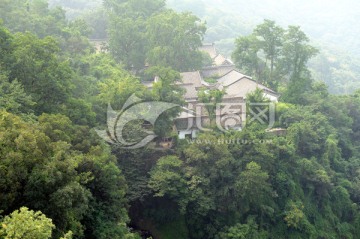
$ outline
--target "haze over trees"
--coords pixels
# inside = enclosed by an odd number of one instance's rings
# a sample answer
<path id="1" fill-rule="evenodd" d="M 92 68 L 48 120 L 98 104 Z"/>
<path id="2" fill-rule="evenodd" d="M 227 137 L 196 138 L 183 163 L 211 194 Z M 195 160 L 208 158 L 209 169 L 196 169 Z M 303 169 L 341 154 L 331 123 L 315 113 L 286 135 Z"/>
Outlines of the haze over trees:
<path id="1" fill-rule="evenodd" d="M 194 1 L 188 0 L 169 0 L 168 4 L 177 10 L 182 11 L 192 11 L 203 20 L 207 22 L 208 29 L 205 39 L 206 42 L 215 42 L 218 47 L 226 54 L 230 56 L 234 48 L 235 39 L 240 35 L 244 36 L 250 34 L 256 25 L 260 24 L 265 19 L 275 20 L 280 27 L 285 28 L 289 25 L 300 26 L 302 30 L 306 33 L 311 40 L 313 45 L 320 50 L 320 54 L 309 62 L 309 68 L 313 73 L 316 80 L 324 81 L 329 87 L 329 91 L 333 93 L 340 94 L 351 93 L 360 86 L 359 80 L 360 72 L 358 66 L 360 55 L 360 44 L 357 39 L 359 26 L 359 17 L 360 5 L 358 1 L 352 0 L 348 0 L 343 2 L 335 1 L 313 1 L 309 0 L 301 1 L 292 1 L 282 0 L 278 1 L 266 0 L 255 0 L 250 3 L 244 0 L 224 0 L 220 1 L 214 0 L 198 0 Z"/>
<path id="2" fill-rule="evenodd" d="M 131 1 L 130 3 L 113 1 L 104 1 L 105 8 L 108 10 L 110 18 L 109 21 L 109 48 L 115 59 L 124 64 L 127 70 L 132 70 L 136 72 L 144 68 L 145 63 L 155 66 L 173 67 L 174 70 L 183 71 L 189 71 L 201 68 L 202 58 L 201 52 L 197 50 L 202 44 L 203 36 L 206 30 L 205 26 L 197 17 L 190 13 L 177 13 L 171 10 L 165 10 L 165 1 Z"/>
<path id="3" fill-rule="evenodd" d="M 337 76 L 342 75 L 336 61 L 319 54 L 320 48 L 312 44 L 306 28 L 271 20 L 263 20 L 257 25 L 216 27 L 217 10 L 210 14 L 208 8 L 201 8 L 201 1 L 179 1 L 176 7 L 193 7 L 197 12 L 177 12 L 160 0 L 107 0 L 101 5 L 100 1 L 57 1 L 36 0 L 32 1 L 1 1 L 0 6 L 0 168 L 0 238 L 53 238 L 140 239 L 151 235 L 156 239 L 315 238 L 357 238 L 360 233 L 360 116 L 360 90 L 342 96 L 330 94 L 326 84 L 315 80 L 319 73 L 312 73 L 309 62 L 317 56 L 331 64 L 314 63 L 331 83 L 335 74 L 324 66 L 338 69 Z M 281 93 L 280 101 L 276 105 L 276 127 L 286 130 L 284 136 L 265 132 L 267 126 L 252 121 L 241 130 L 201 132 L 196 140 L 180 140 L 172 130 L 173 120 L 181 111 L 178 106 L 160 115 L 152 129 L 162 138 L 172 138 L 174 144 L 172 149 L 159 150 L 157 141 L 139 149 L 126 149 L 118 145 L 108 144 L 96 134 L 95 129 L 106 129 L 108 103 L 119 112 L 132 94 L 144 101 L 162 101 L 183 105 L 183 89 L 177 83 L 180 79 L 180 71 L 199 70 L 207 59 L 197 50 L 204 39 L 226 36 L 230 31 L 236 39 L 232 55 L 237 69 Z M 210 103 L 209 111 L 214 110 L 215 103 L 222 101 L 223 91 L 201 92 L 201 102 Z M 105 36 L 109 36 L 109 46 L 105 52 L 97 52 L 88 40 L 90 36 Z M 124 130 L 124 134 L 133 138 L 139 137 L 144 122 L 134 120 Z M 248 102 L 265 103 L 263 92 L 258 90 L 246 96 Z M 262 7 L 255 1 L 243 3 L 244 7 L 264 9 L 268 2 Z M 149 90 L 143 83 L 156 76 L 158 81 Z M 226 16 L 217 21 L 238 24 Z M 83 11 L 85 7 L 94 8 L 94 16 Z M 233 3 L 226 8 L 234 8 L 238 2 L 228 0 L 220 3 Z M 67 8 L 52 7 L 61 3 Z M 106 32 L 100 27 L 107 26 Z"/>

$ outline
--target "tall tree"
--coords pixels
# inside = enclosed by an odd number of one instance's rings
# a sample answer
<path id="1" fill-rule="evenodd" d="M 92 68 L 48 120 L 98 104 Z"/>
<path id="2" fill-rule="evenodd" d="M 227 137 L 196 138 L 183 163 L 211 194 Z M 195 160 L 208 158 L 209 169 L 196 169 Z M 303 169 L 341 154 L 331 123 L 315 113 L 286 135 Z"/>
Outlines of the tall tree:
<path id="1" fill-rule="evenodd" d="M 265 55 L 265 65 L 270 60 L 270 69 L 269 76 L 265 76 L 268 78 L 268 82 L 272 85 L 274 85 L 273 81 L 275 64 L 277 60 L 280 56 L 283 36 L 284 30 L 280 27 L 276 25 L 274 21 L 264 20 L 264 23 L 260 24 L 255 28 L 254 33 L 256 37 L 260 38 L 259 43 L 260 47 L 263 51 Z"/>
<path id="2" fill-rule="evenodd" d="M 71 82 L 72 72 L 68 62 L 61 59 L 58 54 L 59 54 L 60 50 L 56 41 L 51 37 L 47 37 L 43 39 L 39 39 L 35 36 L 29 33 L 24 34 L 17 34 L 14 40 L 14 45 L 15 49 L 13 54 L 16 60 L 12 65 L 9 74 L 10 81 L 16 79 L 23 85 L 25 90 L 33 99 L 37 103 L 35 107 L 35 111 L 38 115 L 42 112 L 54 112 L 59 109 L 60 105 L 65 103 L 69 97 L 70 90 L 72 86 Z"/>
<path id="3" fill-rule="evenodd" d="M 246 165 L 246 169 L 240 174 L 238 180 L 236 184 L 236 190 L 238 195 L 243 199 L 242 201 L 243 205 L 240 206 L 247 211 L 256 208 L 260 208 L 265 205 L 271 203 L 272 199 L 271 198 L 272 191 L 271 184 L 267 182 L 269 178 L 269 174 L 261 170 L 261 166 L 254 162 L 251 162 Z"/>
<path id="4" fill-rule="evenodd" d="M 300 30 L 300 27 L 296 26 L 289 26 L 285 33 L 283 41 L 282 54 L 283 57 L 281 61 L 281 65 L 286 74 L 292 79 L 300 76 L 309 72 L 306 66 L 308 60 L 317 54 L 318 50 L 309 44 L 310 40 L 309 39 L 304 32 Z"/>
<path id="5" fill-rule="evenodd" d="M 302 94 L 305 92 L 310 90 L 312 82 L 311 76 L 306 64 L 310 58 L 317 54 L 318 50 L 309 44 L 309 38 L 300 29 L 300 27 L 293 26 L 289 26 L 285 34 L 282 52 L 283 57 L 280 63 L 283 73 L 286 77 L 289 83 L 286 91 L 283 97 L 287 101 L 291 103 L 298 103 L 302 101 Z"/>
<path id="6" fill-rule="evenodd" d="M 148 18 L 162 10 L 165 5 L 164 0 L 148 0 L 144 1 L 134 0 L 104 0 L 104 5 L 107 10 L 109 17 L 109 28 L 108 33 L 110 38 L 109 43 L 110 51 L 116 60 L 124 65 L 127 70 L 132 70 L 137 72 L 145 67 L 146 61 L 146 54 L 148 45 L 148 41 L 146 37 L 146 23 Z"/>
<path id="7" fill-rule="evenodd" d="M 232 56 L 237 66 L 246 73 L 254 76 L 256 80 L 262 82 L 276 90 L 280 84 L 289 84 L 287 91 L 283 96 L 286 100 L 292 103 L 300 100 L 300 95 L 305 91 L 310 89 L 312 81 L 310 73 L 307 68 L 307 63 L 318 51 L 309 44 L 309 40 L 305 33 L 300 30 L 300 27 L 293 26 L 289 26 L 288 29 L 284 29 L 279 26 L 278 27 L 274 21 L 266 20 L 262 24 L 258 25 L 250 35 L 239 37 L 236 41 L 236 48 Z"/>
<path id="8" fill-rule="evenodd" d="M 196 16 L 190 13 L 177 13 L 171 10 L 166 10 L 150 18 L 147 24 L 147 32 L 146 36 L 149 41 L 149 50 L 147 53 L 147 60 L 150 65 L 155 65 L 171 67 L 176 70 L 181 71 L 188 71 L 200 69 L 202 65 L 202 61 L 203 57 L 201 53 L 198 49 L 202 44 L 203 36 L 206 30 L 205 24 L 201 22 Z"/>
<path id="9" fill-rule="evenodd" d="M 2 111 L 0 111 L 0 129 L 2 133 L 2 147 L 0 151 L 0 210 L 8 213 L 22 206 L 27 206 L 43 212 L 52 219 L 55 225 L 54 238 L 58 238 L 70 229 L 76 237 L 81 238 L 85 235 L 88 238 L 125 238 L 130 234 L 126 225 L 128 218 L 126 211 L 126 202 L 124 198 L 126 185 L 120 170 L 115 163 L 115 159 L 111 154 L 109 148 L 99 142 L 98 138 L 89 128 L 82 126 L 74 126 L 67 117 L 60 115 L 49 115 L 45 114 L 40 117 L 38 124 L 25 122 L 15 115 Z"/>
<path id="10" fill-rule="evenodd" d="M 260 50 L 260 43 L 258 39 L 253 34 L 248 36 L 242 36 L 236 39 L 235 44 L 236 47 L 232 55 L 238 69 L 242 70 L 246 74 L 254 76 L 257 80 L 262 79 L 262 73 L 263 69 L 261 69 L 264 63 L 258 55 L 258 53 Z"/>
<path id="11" fill-rule="evenodd" d="M 116 60 L 124 65 L 127 70 L 132 70 L 136 72 L 145 67 L 146 54 L 147 40 L 145 36 L 145 23 L 143 19 L 139 17 L 135 19 L 131 18 L 124 18 L 120 16 L 114 16 L 110 17 L 109 34 L 110 39 L 109 44 L 110 51 Z"/>

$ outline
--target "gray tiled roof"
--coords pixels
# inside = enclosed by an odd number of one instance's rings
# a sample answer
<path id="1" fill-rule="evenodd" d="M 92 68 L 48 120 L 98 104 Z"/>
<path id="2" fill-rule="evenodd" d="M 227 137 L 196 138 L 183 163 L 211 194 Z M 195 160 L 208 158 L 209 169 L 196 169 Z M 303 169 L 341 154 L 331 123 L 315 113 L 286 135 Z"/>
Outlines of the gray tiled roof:
<path id="1" fill-rule="evenodd" d="M 252 92 L 257 88 L 261 89 L 275 96 L 279 95 L 278 94 L 269 88 L 255 81 L 250 77 L 243 74 L 236 70 L 233 70 L 227 74 L 222 77 L 218 79 L 218 83 L 223 86 L 226 90 L 227 94 L 234 96 L 245 97 L 248 93 Z"/>
<path id="2" fill-rule="evenodd" d="M 245 77 L 249 78 L 251 78 L 243 74 L 236 70 L 233 70 L 231 71 L 225 75 L 218 79 L 218 83 L 219 83 L 226 87 Z"/>
<path id="3" fill-rule="evenodd" d="M 215 77 L 213 76 L 220 77 L 221 77 L 233 70 L 235 69 L 235 66 L 233 65 L 223 65 L 221 66 L 217 66 L 207 67 L 203 69 L 202 69 L 201 73 L 204 78 Z"/>
<path id="4" fill-rule="evenodd" d="M 185 93 L 184 98 L 187 99 L 197 99 L 197 89 L 202 87 L 202 78 L 199 71 L 194 71 L 196 72 L 184 72 L 180 74 L 182 79 L 182 81 L 178 83 L 179 85 L 185 89 Z"/>
<path id="5" fill-rule="evenodd" d="M 208 44 L 202 44 L 204 45 L 200 47 L 199 50 L 205 52 L 209 54 L 212 59 L 214 59 L 218 54 L 214 44 L 212 43 Z"/>
<path id="6" fill-rule="evenodd" d="M 215 65 L 220 66 L 220 65 L 224 65 L 225 64 L 227 60 L 222 54 L 218 54 L 214 59 L 214 61 Z"/>

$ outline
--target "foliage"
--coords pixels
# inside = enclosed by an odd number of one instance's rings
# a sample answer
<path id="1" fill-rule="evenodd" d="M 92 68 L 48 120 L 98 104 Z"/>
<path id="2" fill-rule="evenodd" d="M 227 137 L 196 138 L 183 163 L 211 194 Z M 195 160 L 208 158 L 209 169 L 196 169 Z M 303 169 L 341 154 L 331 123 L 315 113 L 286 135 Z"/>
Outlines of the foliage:
<path id="1" fill-rule="evenodd" d="M 29 239 L 36 238 L 43 239 L 47 239 L 51 237 L 52 231 L 55 227 L 51 219 L 48 218 L 43 214 L 39 211 L 35 212 L 25 207 L 22 207 L 4 218 L 2 222 L 2 227 L 0 231 L 0 235 L 3 235 L 5 239 L 9 238 L 20 239 L 20 238 Z"/>
<path id="2" fill-rule="evenodd" d="M 205 107 L 209 116 L 211 123 L 216 117 L 217 112 L 217 108 L 216 108 L 218 103 L 221 103 L 222 100 L 224 95 L 225 95 L 225 91 L 223 89 L 222 91 L 217 89 L 213 90 L 202 90 L 198 91 L 198 97 L 200 102 L 205 104 Z"/>
<path id="3" fill-rule="evenodd" d="M 261 23 L 263 19 L 270 19 L 276 21 L 280 26 L 284 27 L 290 24 L 298 25 L 305 30 L 311 41 L 320 51 L 318 55 L 310 60 L 309 67 L 315 80 L 325 82 L 329 87 L 329 91 L 334 94 L 350 94 L 356 91 L 360 87 L 359 74 L 359 58 L 360 48 L 356 42 L 358 31 L 353 29 L 359 29 L 359 22 L 357 18 L 353 17 L 359 6 L 355 0 L 351 0 L 348 2 L 333 2 L 325 4 L 321 2 L 314 2 L 310 0 L 300 1 L 292 1 L 290 4 L 287 0 L 271 1 L 255 0 L 250 3 L 245 0 L 224 0 L 220 2 L 215 0 L 199 0 L 195 1 L 187 0 L 167 0 L 169 6 L 179 11 L 191 11 L 202 19 L 206 20 L 208 29 L 205 38 L 205 42 L 213 42 L 223 54 L 230 56 L 234 49 L 236 38 L 249 35 L 256 26 Z M 251 74 L 255 77 L 258 74 Z"/>
<path id="4" fill-rule="evenodd" d="M 239 37 L 236 41 L 236 48 L 232 55 L 238 68 L 242 70 L 246 73 L 255 76 L 257 80 L 276 89 L 282 84 L 287 83 L 287 89 L 284 93 L 283 98 L 288 102 L 294 103 L 301 101 L 301 92 L 308 91 L 311 85 L 311 80 L 309 72 L 306 65 L 309 59 L 317 53 L 317 50 L 309 44 L 309 39 L 300 29 L 300 27 L 290 26 L 286 30 L 275 24 L 275 21 L 264 20 L 264 22 L 256 27 L 251 35 Z"/>
<path id="5" fill-rule="evenodd" d="M 239 223 L 231 227 L 225 232 L 220 233 L 218 237 L 220 239 L 220 238 L 229 239 L 257 239 L 268 238 L 267 232 L 259 230 L 261 231 L 259 231 L 258 226 L 254 220 L 253 218 L 249 218 L 246 224 L 241 224 Z"/>
<path id="6" fill-rule="evenodd" d="M 18 0 L 13 1 L 9 0 L 1 1 L 0 11 L 0 15 L 3 20 L 5 25 L 13 32 L 31 32 L 36 35 L 42 38 L 51 35 L 61 35 L 63 29 L 66 25 L 65 12 L 60 8 L 49 9 L 47 0 L 24 1 Z"/>
<path id="7" fill-rule="evenodd" d="M 179 86 L 177 84 L 181 79 L 179 72 L 175 71 L 168 67 L 162 67 L 158 66 L 148 68 L 145 73 L 149 77 L 157 81 L 153 83 L 150 96 L 153 101 L 161 102 L 165 102 L 172 103 L 179 106 L 168 110 L 160 115 L 157 119 L 155 123 L 155 133 L 161 137 L 170 136 L 173 128 L 173 119 L 177 117 L 180 112 L 180 106 L 184 105 L 184 101 L 183 96 L 184 90 Z"/>
<path id="8" fill-rule="evenodd" d="M 3 147 L 0 155 L 1 159 L 1 171 L 2 179 L 0 184 L 1 190 L 1 208 L 7 211 L 20 205 L 27 205 L 43 212 L 52 219 L 57 227 L 55 235 L 61 234 L 70 229 L 77 236 L 81 236 L 84 230 L 82 224 L 87 217 L 92 213 L 88 208 L 97 208 L 95 212 L 101 215 L 112 212 L 113 217 L 101 220 L 104 224 L 109 224 L 108 228 L 98 224 L 97 220 L 84 223 L 92 229 L 84 233 L 94 233 L 101 228 L 104 234 L 116 229 L 118 235 L 128 234 L 126 227 L 119 222 L 125 223 L 127 219 L 125 209 L 124 192 L 126 187 L 119 170 L 112 161 L 110 154 L 103 147 L 94 145 L 87 146 L 78 138 L 81 128 L 71 127 L 71 122 L 65 116 L 57 115 L 42 115 L 39 119 L 39 127 L 22 121 L 18 117 L 2 111 L 0 125 L 2 131 Z M 97 206 L 100 200 L 109 206 Z M 77 150 L 72 149 L 71 143 L 77 146 Z M 83 140 L 87 141 L 92 138 L 84 136 Z M 101 187 L 101 192 L 95 189 Z"/>
<path id="9" fill-rule="evenodd" d="M 246 35 L 238 38 L 234 59 L 239 67 L 258 81 L 278 89 L 283 94 L 276 106 L 276 127 L 281 127 L 281 135 L 266 131 L 265 126 L 255 122 L 246 125 L 241 130 L 201 132 L 195 140 L 178 140 L 172 131 L 173 119 L 179 114 L 179 107 L 164 112 L 155 124 L 155 131 L 159 136 L 175 138 L 173 149 L 160 149 L 153 143 L 137 150 L 128 150 L 116 145 L 106 145 L 92 128 L 96 126 L 106 128 L 106 110 L 109 103 L 118 111 L 133 93 L 143 101 L 161 101 L 184 105 L 183 90 L 179 87 L 180 77 L 179 71 L 199 69 L 203 63 L 210 64 L 197 50 L 201 43 L 205 29 L 204 23 L 191 13 L 178 13 L 166 8 L 163 0 L 107 0 L 93 23 L 98 29 L 106 21 L 110 38 L 109 52 L 96 53 L 89 45 L 88 38 L 91 30 L 82 19 L 66 21 L 64 11 L 59 8 L 49 8 L 45 0 L 27 1 L 2 1 L 0 12 L 4 22 L 0 27 L 0 213 L 2 220 L 1 237 L 18 237 L 12 234 L 35 228 L 26 235 L 30 238 L 140 238 L 129 227 L 150 231 L 156 237 L 203 239 L 242 238 L 356 238 L 360 231 L 360 215 L 357 203 L 360 199 L 360 118 L 360 92 L 344 96 L 330 95 L 325 84 L 313 81 L 307 63 L 317 51 L 310 45 L 308 37 L 297 27 L 282 28 L 273 21 L 266 20 L 251 33 L 237 22 L 229 24 L 229 19 L 222 14 L 216 19 L 208 18 L 208 23 L 223 21 L 220 29 L 210 29 L 209 36 L 238 29 L 237 34 Z M 202 91 L 199 100 L 210 105 L 209 112 L 214 111 L 216 102 L 222 101 L 223 91 Z M 246 96 L 247 102 L 268 102 L 259 88 Z M 137 137 L 143 122 L 135 121 L 125 133 Z M 69 8 L 78 8 L 92 4 L 81 0 L 61 4 Z M 208 9 L 201 9 L 202 3 L 186 1 L 199 9 L 201 18 Z M 157 79 L 150 89 L 145 87 L 142 80 Z"/>
<path id="10" fill-rule="evenodd" d="M 156 65 L 167 66 L 179 71 L 186 71 L 197 70 L 201 68 L 203 56 L 200 51 L 196 50 L 202 45 L 203 36 L 206 30 L 205 26 L 197 17 L 190 13 L 182 13 L 180 14 L 170 10 L 167 10 L 150 18 L 147 24 L 147 32 L 146 36 L 149 41 L 149 45 L 150 49 L 147 53 L 147 62 L 151 65 Z"/>
<path id="11" fill-rule="evenodd" d="M 11 80 L 16 79 L 21 83 L 37 104 L 35 106 L 35 111 L 38 115 L 41 112 L 54 112 L 59 109 L 53 108 L 58 105 L 66 102 L 71 86 L 70 80 L 71 76 L 71 71 L 67 62 L 59 60 L 57 55 L 60 51 L 54 39 L 50 37 L 42 39 L 38 39 L 33 35 L 26 33 L 26 34 L 18 34 L 14 41 L 15 50 L 13 54 L 16 58 L 9 74 Z"/>
<path id="12" fill-rule="evenodd" d="M 2 108 L 10 112 L 18 114 L 23 113 L 29 112 L 29 109 L 36 103 L 34 102 L 33 102 L 31 97 L 25 93 L 23 86 L 16 80 L 12 81 L 14 82 L 9 82 L 8 77 L 4 75 L 0 75 L 0 108 Z"/>
<path id="13" fill-rule="evenodd" d="M 109 15 L 110 23 L 109 27 L 110 47 L 110 51 L 116 60 L 124 64 L 126 69 L 139 73 L 148 64 L 152 66 L 156 66 L 171 67 L 176 70 L 181 71 L 198 69 L 202 66 L 203 56 L 197 49 L 201 46 L 206 27 L 197 17 L 190 13 L 177 13 L 171 10 L 164 10 L 164 1 L 150 0 L 145 2 L 141 1 L 128 1 L 110 0 L 104 2 Z"/>

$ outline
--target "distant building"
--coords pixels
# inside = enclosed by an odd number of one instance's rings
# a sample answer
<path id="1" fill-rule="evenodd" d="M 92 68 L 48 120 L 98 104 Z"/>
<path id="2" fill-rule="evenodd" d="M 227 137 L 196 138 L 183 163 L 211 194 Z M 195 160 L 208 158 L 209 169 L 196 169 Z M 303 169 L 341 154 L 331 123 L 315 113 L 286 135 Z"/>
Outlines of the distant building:
<path id="1" fill-rule="evenodd" d="M 210 57 L 213 61 L 213 65 L 216 66 L 229 65 L 233 65 L 233 62 L 229 59 L 222 55 L 223 54 L 218 53 L 214 43 L 207 43 L 203 44 L 199 49 L 199 50 L 209 54 Z"/>
<path id="2" fill-rule="evenodd" d="M 235 65 L 221 65 L 219 66 L 212 66 L 204 67 L 201 71 L 202 77 L 206 78 L 219 77 L 223 76 L 231 71 L 235 69 Z"/>
<path id="3" fill-rule="evenodd" d="M 90 43 L 92 44 L 95 49 L 96 53 L 107 52 L 108 52 L 108 39 L 89 39 Z"/>
<path id="4" fill-rule="evenodd" d="M 277 101 L 279 96 L 276 92 L 265 86 L 253 80 L 252 78 L 241 73 L 236 69 L 229 72 L 223 76 L 218 79 L 217 80 L 219 86 L 218 87 L 219 90 L 225 90 L 226 95 L 236 97 L 241 97 L 245 98 L 247 94 L 248 94 L 254 91 L 258 88 L 264 91 L 264 96 L 271 101 Z"/>
<path id="5" fill-rule="evenodd" d="M 245 121 L 246 113 L 241 107 L 246 101 L 246 95 L 258 89 L 263 90 L 263 95 L 271 101 L 276 102 L 279 97 L 278 93 L 254 80 L 249 76 L 245 75 L 238 71 L 232 61 L 218 53 L 214 44 L 205 44 L 199 49 L 208 53 L 213 60 L 213 65 L 206 67 L 199 71 L 181 73 L 181 79 L 176 83 L 185 90 L 184 97 L 187 104 L 183 109 L 179 116 L 175 120 L 175 124 L 176 130 L 180 139 L 188 138 L 195 138 L 200 130 L 210 123 L 209 113 L 204 106 L 199 100 L 198 95 L 199 91 L 204 90 L 212 90 L 217 89 L 225 92 L 221 104 L 225 106 L 230 105 L 234 106 L 231 110 L 231 116 L 238 116 L 228 120 L 224 120 L 224 122 L 217 122 L 222 128 L 226 129 L 230 128 L 235 129 L 241 129 Z M 215 116 L 219 119 L 225 119 L 229 112 L 226 112 L 225 107 L 215 110 Z M 147 82 L 146 87 L 152 87 L 152 82 Z"/>

